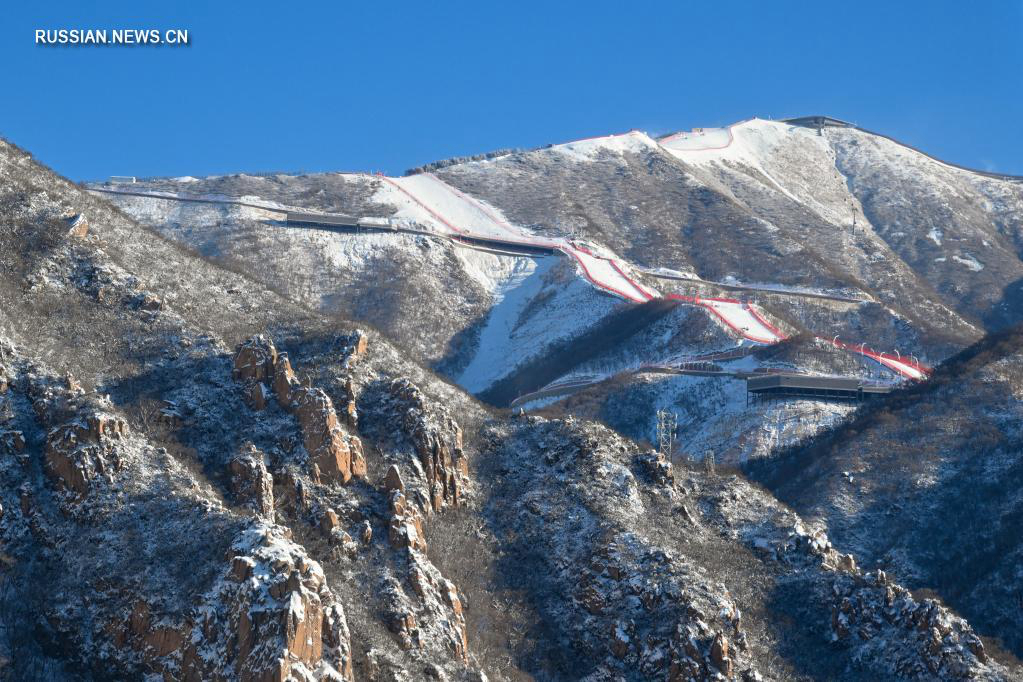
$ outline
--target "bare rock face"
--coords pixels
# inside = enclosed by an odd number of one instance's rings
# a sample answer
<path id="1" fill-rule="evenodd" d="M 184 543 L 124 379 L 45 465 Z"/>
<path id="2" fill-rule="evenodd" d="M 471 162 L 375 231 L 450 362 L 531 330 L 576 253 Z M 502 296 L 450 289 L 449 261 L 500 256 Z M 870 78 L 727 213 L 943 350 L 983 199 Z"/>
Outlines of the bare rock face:
<path id="1" fill-rule="evenodd" d="M 293 402 L 303 439 L 303 443 L 312 463 L 318 467 L 321 477 L 331 481 L 346 483 L 352 478 L 352 451 L 349 445 L 350 440 L 341 428 L 331 399 L 322 389 L 300 388 L 293 392 Z M 363 460 L 360 469 L 361 474 L 365 476 L 365 465 Z M 361 460 L 361 444 L 359 448 Z"/>
<path id="2" fill-rule="evenodd" d="M 462 661 L 466 661 L 468 657 L 468 647 L 464 612 L 457 588 L 451 581 L 443 577 L 421 552 L 415 551 L 409 553 L 409 580 L 424 610 L 430 613 L 442 613 L 445 617 L 428 621 L 424 618 L 419 619 L 423 626 L 439 631 L 431 634 L 431 639 L 442 642 L 449 652 Z"/>
<path id="3" fill-rule="evenodd" d="M 232 458 L 228 465 L 231 476 L 230 483 L 232 491 L 238 500 L 254 509 L 259 516 L 272 522 L 274 518 L 273 478 L 266 468 L 263 454 L 250 444 L 244 451 Z"/>
<path id="4" fill-rule="evenodd" d="M 123 466 L 114 445 L 126 434 L 126 423 L 122 419 L 100 412 L 92 412 L 83 415 L 50 431 L 47 437 L 45 455 L 45 467 L 47 472 L 61 488 L 75 492 L 80 498 L 88 493 L 91 482 L 98 477 L 108 477 Z"/>
<path id="5" fill-rule="evenodd" d="M 350 356 L 357 358 L 365 355 L 368 348 L 368 336 L 363 330 L 355 330 L 352 336 L 352 350 Z"/>
<path id="6" fill-rule="evenodd" d="M 405 495 L 398 490 L 392 490 L 389 499 L 391 518 L 389 524 L 389 541 L 394 548 L 409 548 L 425 552 L 427 548 L 423 526 L 423 518 L 417 508 L 409 503 Z"/>
<path id="7" fill-rule="evenodd" d="M 396 490 L 404 494 L 405 486 L 399 470 L 397 466 L 391 465 L 388 470 L 385 477 L 384 486 L 385 490 L 389 492 Z"/>
<path id="8" fill-rule="evenodd" d="M 277 357 L 273 367 L 273 390 L 279 405 L 290 412 L 293 408 L 293 392 L 301 386 L 291 365 L 287 354 L 282 354 Z"/>
<path id="9" fill-rule="evenodd" d="M 260 334 L 239 345 L 235 355 L 233 375 L 237 380 L 242 381 L 245 400 L 252 409 L 262 410 L 268 405 L 270 385 L 279 405 L 297 417 L 305 448 L 310 458 L 310 467 L 316 480 L 345 484 L 353 478 L 364 478 L 367 474 L 367 467 L 361 442 L 358 437 L 347 433 L 342 426 L 332 400 L 322 389 L 301 385 L 292 369 L 288 355 L 277 352 L 272 340 Z M 355 424 L 354 392 L 352 391 L 346 422 Z"/>
<path id="10" fill-rule="evenodd" d="M 261 525 L 244 532 L 232 548 L 233 556 L 223 577 L 205 599 L 200 618 L 193 625 L 183 652 L 181 667 L 185 680 L 236 679 L 258 682 L 283 682 L 290 679 L 307 680 L 352 680 L 352 662 L 350 636 L 344 612 L 326 583 L 321 566 L 307 556 L 302 548 L 290 541 L 287 530 L 278 527 Z"/>
<path id="11" fill-rule="evenodd" d="M 236 380 L 243 382 L 243 394 L 246 404 L 252 409 L 258 411 L 266 408 L 269 392 L 265 386 L 272 380 L 274 367 L 277 361 L 277 352 L 271 340 L 265 336 L 261 335 L 250 338 L 237 348 L 234 360 L 233 375 Z"/>
<path id="12" fill-rule="evenodd" d="M 389 388 L 390 396 L 397 406 L 401 430 L 409 437 L 417 455 L 425 478 L 423 482 L 430 509 L 435 512 L 448 505 L 461 505 L 468 480 L 468 463 L 462 447 L 462 431 L 445 406 L 430 405 L 418 387 L 406 378 L 393 380 Z"/>
<path id="13" fill-rule="evenodd" d="M 272 340 L 263 335 L 258 335 L 245 341 L 237 348 L 234 360 L 233 376 L 236 380 L 245 381 L 269 382 L 272 378 L 278 355 Z"/>

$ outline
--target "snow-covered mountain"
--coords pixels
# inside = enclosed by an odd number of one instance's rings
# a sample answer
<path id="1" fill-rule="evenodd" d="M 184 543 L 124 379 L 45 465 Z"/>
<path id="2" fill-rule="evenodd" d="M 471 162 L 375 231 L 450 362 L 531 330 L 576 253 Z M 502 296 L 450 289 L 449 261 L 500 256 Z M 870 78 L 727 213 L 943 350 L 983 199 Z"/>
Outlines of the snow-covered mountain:
<path id="1" fill-rule="evenodd" d="M 347 173 L 169 178 L 75 186 L 0 142 L 0 580 L 0 669 L 15 679 L 769 679 L 1020 679 L 1021 638 L 1012 616 L 1019 447 L 1013 426 L 1023 396 L 1017 364 L 1023 263 L 1023 182 L 950 166 L 889 139 L 827 118 L 783 122 L 756 120 L 654 138 L 640 131 L 432 165 L 399 178 Z M 865 406 L 810 398 L 748 403 L 744 378 L 779 372 L 850 377 L 895 391 Z M 655 452 L 658 412 L 677 417 L 674 445 Z M 942 523 L 965 502 L 974 506 L 963 524 Z"/>
<path id="2" fill-rule="evenodd" d="M 636 131 L 470 161 L 431 164 L 431 170 L 399 178 L 353 174 L 153 180 L 126 186 L 95 186 L 130 215 L 225 266 L 260 277 L 278 291 L 322 311 L 341 314 L 373 324 L 456 383 L 500 406 L 556 385 L 602 380 L 649 365 L 677 365 L 680 360 L 799 335 L 813 360 L 799 369 L 891 380 L 920 377 L 913 364 L 935 364 L 985 333 L 1018 319 L 1023 183 L 948 166 L 895 141 L 823 118 L 789 123 L 754 119 L 720 129 L 701 129 L 656 139 Z M 721 331 L 714 342 L 627 344 L 624 339 L 661 320 L 657 315 L 616 323 L 630 303 L 675 296 L 686 320 L 664 339 L 685 333 L 701 315 Z M 361 231 L 289 224 L 284 214 L 252 205 L 390 220 L 391 230 Z M 708 412 L 731 419 L 746 406 L 743 393 L 712 381 L 715 409 L 686 410 L 685 429 L 722 431 L 706 421 Z M 727 450 L 739 459 L 774 448 L 774 430 L 758 434 L 741 429 Z M 659 405 L 679 404 L 679 383 L 659 376 Z M 769 360 L 732 362 L 725 369 L 744 371 L 780 365 Z M 185 201 L 179 198 L 239 198 L 249 204 Z M 630 435 L 652 439 L 653 417 Z M 586 342 L 614 329 L 614 344 Z M 714 297 L 754 304 L 755 315 L 740 306 Z M 879 365 L 870 351 L 892 359 Z"/>

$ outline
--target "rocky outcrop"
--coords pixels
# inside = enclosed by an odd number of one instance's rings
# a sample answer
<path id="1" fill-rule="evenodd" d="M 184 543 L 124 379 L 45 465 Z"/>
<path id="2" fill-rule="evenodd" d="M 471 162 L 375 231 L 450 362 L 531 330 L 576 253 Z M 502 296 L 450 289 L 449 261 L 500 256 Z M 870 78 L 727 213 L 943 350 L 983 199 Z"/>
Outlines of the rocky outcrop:
<path id="1" fill-rule="evenodd" d="M 608 654 L 621 665 L 640 670 L 647 678 L 672 680 L 711 679 L 720 674 L 729 679 L 741 668 L 748 677 L 757 674 L 744 652 L 747 640 L 739 609 L 724 588 L 685 573 L 677 558 L 646 546 L 632 534 L 610 534 L 599 542 L 588 563 L 579 571 L 573 596 L 592 624 L 582 635 L 579 644 L 597 656 Z"/>
<path id="2" fill-rule="evenodd" d="M 663 486 L 671 486 L 674 482 L 674 477 L 673 466 L 663 454 L 652 451 L 639 454 L 636 457 L 637 462 L 646 475 L 649 481 L 655 484 Z"/>
<path id="3" fill-rule="evenodd" d="M 420 465 L 422 492 L 428 502 L 427 511 L 438 511 L 448 505 L 458 505 L 462 503 L 468 481 L 468 462 L 463 450 L 462 431 L 446 407 L 428 403 L 420 389 L 407 378 L 393 380 L 389 387 L 389 393 L 394 405 L 397 421 L 402 431 L 411 441 Z"/>
<path id="4" fill-rule="evenodd" d="M 259 524 L 243 532 L 232 546 L 224 569 L 213 588 L 202 597 L 200 605 L 187 617 L 155 613 L 152 606 L 140 598 L 123 619 L 110 622 L 104 631 L 117 649 L 132 651 L 139 667 L 162 674 L 163 678 L 198 682 L 206 680 L 260 682 L 352 680 L 352 662 L 350 636 L 344 611 L 327 585 L 320 565 L 309 558 L 301 547 L 290 540 L 290 531 L 278 526 Z"/>
<path id="5" fill-rule="evenodd" d="M 427 548 L 423 525 L 423 517 L 415 506 L 409 503 L 404 493 L 398 490 L 391 490 L 389 498 L 389 509 L 390 513 L 389 530 L 389 541 L 394 548 L 409 548 L 425 552 Z"/>
<path id="6" fill-rule="evenodd" d="M 268 337 L 261 335 L 250 338 L 237 348 L 234 360 L 233 377 L 243 383 L 243 396 L 248 406 L 255 411 L 265 409 L 269 393 L 266 387 L 273 378 L 278 355 L 273 343 Z"/>
<path id="7" fill-rule="evenodd" d="M 461 598 L 455 585 L 444 577 L 422 551 L 409 550 L 403 563 L 407 570 L 406 576 L 390 576 L 383 582 L 381 591 L 385 606 L 385 620 L 401 647 L 406 650 L 415 650 L 427 660 L 441 661 L 449 657 L 461 665 L 468 663 L 469 657 L 464 611 Z"/>
<path id="8" fill-rule="evenodd" d="M 353 477 L 353 449 L 349 446 L 355 437 L 347 435 L 341 428 L 331 398 L 321 389 L 301 387 L 292 392 L 292 404 L 301 432 L 304 446 L 321 477 L 329 481 L 346 483 Z M 357 452 L 358 463 L 354 469 L 363 476 L 367 473 L 360 445 Z"/>
<path id="9" fill-rule="evenodd" d="M 523 588 L 530 590 L 553 623 L 554 631 L 587 667 L 579 676 L 589 679 L 728 680 L 758 679 L 758 660 L 750 649 L 747 627 L 735 597 L 716 575 L 705 572 L 675 541 L 676 533 L 647 532 L 651 518 L 670 518 L 676 495 L 670 483 L 676 472 L 653 452 L 638 456 L 631 446 L 608 430 L 569 419 L 564 421 L 528 416 L 483 437 L 494 448 L 486 457 L 500 473 L 501 487 L 494 491 L 490 525 L 500 541 L 519 547 L 529 563 L 521 567 Z"/>
<path id="10" fill-rule="evenodd" d="M 206 596 L 200 618 L 192 626 L 181 661 L 184 680 L 198 680 L 234 678 L 256 682 L 282 682 L 289 679 L 352 680 L 352 662 L 350 636 L 344 611 L 327 585 L 320 565 L 308 557 L 303 549 L 290 541 L 288 530 L 273 526 L 256 526 L 243 534 L 233 546 L 228 570 L 213 591 Z"/>
<path id="11" fill-rule="evenodd" d="M 317 480 L 344 484 L 354 478 L 364 478 L 367 474 L 367 467 L 361 442 L 357 436 L 347 433 L 340 422 L 332 400 L 322 389 L 301 385 L 292 369 L 288 355 L 277 352 L 272 340 L 260 334 L 241 344 L 235 354 L 233 376 L 243 383 L 243 395 L 250 408 L 261 411 L 268 405 L 270 386 L 279 405 L 296 416 L 305 448 L 310 458 L 310 467 Z M 347 421 L 350 425 L 355 422 L 354 396 Z"/>
<path id="12" fill-rule="evenodd" d="M 831 624 L 833 639 L 858 649 L 858 657 L 887 668 L 891 674 L 904 678 L 975 679 L 978 666 L 988 661 L 983 643 L 965 620 L 957 616 L 933 599 L 915 600 L 910 591 L 892 582 L 881 570 L 864 574 L 851 573 L 851 579 L 839 581 L 836 585 Z"/>
<path id="13" fill-rule="evenodd" d="M 274 515 L 273 478 L 266 468 L 263 454 L 250 444 L 242 452 L 234 456 L 229 463 L 230 483 L 233 494 L 239 502 L 252 508 L 258 516 L 273 523 Z"/>
<path id="14" fill-rule="evenodd" d="M 123 466 L 116 447 L 117 443 L 126 433 L 126 423 L 122 419 L 100 412 L 90 412 L 50 431 L 47 437 L 45 453 L 45 469 L 59 487 L 72 491 L 82 498 L 88 493 L 91 482 L 100 477 L 109 478 Z"/>
<path id="15" fill-rule="evenodd" d="M 777 559 L 791 565 L 808 560 L 822 571 L 816 577 L 817 597 L 824 604 L 831 603 L 831 640 L 852 650 L 854 660 L 859 666 L 903 679 L 982 679 L 988 658 L 982 642 L 968 623 L 933 599 L 918 600 L 906 589 L 892 581 L 883 571 L 865 572 L 858 567 L 853 556 L 835 550 L 823 529 L 806 527 L 798 520 L 785 540 L 770 547 Z"/>

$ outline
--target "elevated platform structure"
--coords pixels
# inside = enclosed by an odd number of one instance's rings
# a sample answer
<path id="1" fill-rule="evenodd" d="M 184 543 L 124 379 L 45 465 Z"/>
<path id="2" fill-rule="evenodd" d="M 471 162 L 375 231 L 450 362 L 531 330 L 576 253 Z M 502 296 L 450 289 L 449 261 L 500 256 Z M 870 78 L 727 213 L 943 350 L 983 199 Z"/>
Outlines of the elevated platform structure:
<path id="1" fill-rule="evenodd" d="M 772 373 L 761 376 L 751 376 L 747 378 L 747 403 L 751 396 L 754 400 L 771 399 L 796 398 L 861 402 L 881 396 L 891 392 L 893 387 L 889 385 L 866 382 L 857 378 L 834 377 L 779 373 Z"/>
<path id="2" fill-rule="evenodd" d="M 286 215 L 286 220 L 287 224 L 310 226 L 343 227 L 354 228 L 360 227 L 359 219 L 351 216 L 296 212 L 288 211 Z"/>

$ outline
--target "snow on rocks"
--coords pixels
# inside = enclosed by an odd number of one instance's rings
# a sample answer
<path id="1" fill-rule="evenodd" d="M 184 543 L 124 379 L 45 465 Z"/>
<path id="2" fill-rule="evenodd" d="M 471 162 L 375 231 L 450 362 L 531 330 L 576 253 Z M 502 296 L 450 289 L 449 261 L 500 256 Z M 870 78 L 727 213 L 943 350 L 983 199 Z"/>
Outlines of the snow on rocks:
<path id="1" fill-rule="evenodd" d="M 317 680 L 351 680 L 353 676 L 350 636 L 344 611 L 327 585 L 320 565 L 308 557 L 304 549 L 290 540 L 290 530 L 277 526 L 257 524 L 241 534 L 232 547 L 229 565 L 222 578 L 204 598 L 196 612 L 180 663 L 187 679 L 210 679 L 236 676 L 240 679 L 273 681 L 295 678 Z"/>
<path id="2" fill-rule="evenodd" d="M 251 408 L 259 410 L 266 406 L 267 387 L 271 385 L 281 407 L 295 415 L 310 462 L 313 478 L 345 484 L 353 477 L 366 477 L 367 469 L 361 442 L 357 436 L 348 433 L 342 426 L 332 400 L 322 389 L 299 384 L 287 355 L 278 353 L 272 341 L 263 335 L 252 338 L 239 345 L 235 355 L 233 371 L 235 378 L 243 382 L 243 393 Z M 365 353 L 365 335 L 357 334 L 350 350 L 350 356 Z M 354 401 L 349 400 L 344 413 L 350 426 L 354 418 Z"/>
<path id="3" fill-rule="evenodd" d="M 87 496 L 96 480 L 112 480 L 113 474 L 123 468 L 121 445 L 128 432 L 126 421 L 115 414 L 109 400 L 104 397 L 87 395 L 78 382 L 69 374 L 61 380 L 44 375 L 32 375 L 29 381 L 29 392 L 35 412 L 41 423 L 49 428 L 46 438 L 44 469 L 57 488 L 71 493 L 74 499 L 80 500 Z M 24 445 L 23 437 L 12 445 Z"/>
<path id="4" fill-rule="evenodd" d="M 425 513 L 436 512 L 449 505 L 457 506 L 463 504 L 468 482 L 468 461 L 463 449 L 462 430 L 445 406 L 429 403 L 420 389 L 406 377 L 393 380 L 388 389 L 393 421 L 412 445 L 416 459 L 403 465 L 409 474 L 405 479 L 409 495 L 414 489 L 416 501 Z"/>
<path id="5" fill-rule="evenodd" d="M 621 155 L 626 152 L 637 153 L 658 148 L 658 143 L 641 131 L 633 130 L 626 133 L 594 137 L 560 144 L 552 145 L 550 149 L 578 161 L 593 161 L 599 154 L 608 152 Z"/>

